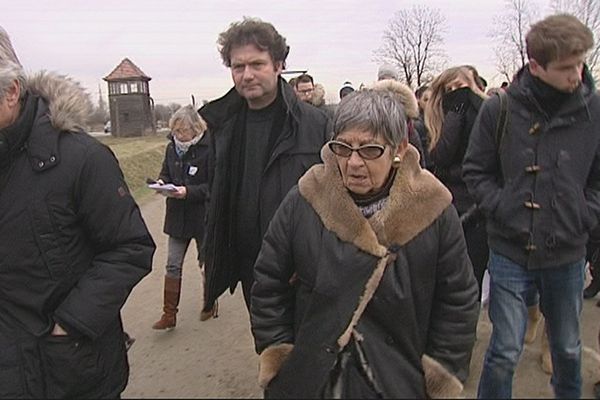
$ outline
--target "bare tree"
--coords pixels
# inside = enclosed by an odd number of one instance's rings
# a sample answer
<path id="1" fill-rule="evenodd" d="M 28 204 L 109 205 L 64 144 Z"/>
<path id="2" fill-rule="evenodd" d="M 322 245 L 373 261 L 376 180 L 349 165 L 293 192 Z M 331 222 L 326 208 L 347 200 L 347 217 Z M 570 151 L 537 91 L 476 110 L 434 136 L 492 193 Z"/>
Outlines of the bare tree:
<path id="1" fill-rule="evenodd" d="M 564 12 L 572 14 L 581 20 L 594 33 L 595 43 L 588 56 L 586 62 L 589 68 L 592 72 L 597 80 L 600 79 L 600 0 L 552 0 L 551 5 L 551 9 L 555 12 Z"/>
<path id="2" fill-rule="evenodd" d="M 445 30 L 445 19 L 440 10 L 421 5 L 396 12 L 383 33 L 383 45 L 374 52 L 374 60 L 381 62 L 387 62 L 396 66 L 403 72 L 405 81 L 410 86 L 421 86 L 425 78 L 437 70 L 445 58 L 445 53 L 442 47 L 443 43 L 443 34 Z"/>
<path id="3" fill-rule="evenodd" d="M 505 0 L 506 10 L 503 14 L 499 15 L 494 18 L 494 28 L 490 31 L 489 35 L 495 42 L 494 49 L 497 71 L 505 77 L 507 81 L 511 81 L 514 74 L 527 63 L 527 58 L 525 38 L 530 26 L 537 18 L 539 14 L 537 4 L 530 0 Z"/>

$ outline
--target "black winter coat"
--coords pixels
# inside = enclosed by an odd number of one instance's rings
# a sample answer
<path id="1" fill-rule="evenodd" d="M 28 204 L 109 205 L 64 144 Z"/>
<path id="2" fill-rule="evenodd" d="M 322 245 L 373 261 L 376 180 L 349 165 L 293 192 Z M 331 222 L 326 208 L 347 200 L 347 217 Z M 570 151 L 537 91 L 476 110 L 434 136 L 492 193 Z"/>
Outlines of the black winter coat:
<path id="1" fill-rule="evenodd" d="M 208 124 L 212 146 L 212 154 L 215 159 L 215 167 L 211 179 L 211 190 L 210 203 L 207 213 L 207 231 L 204 245 L 206 277 L 205 298 L 205 310 L 210 309 L 217 298 L 229 288 L 232 292 L 241 277 L 234 260 L 236 250 L 232 245 L 232 232 L 228 232 L 229 220 L 230 216 L 224 213 L 226 192 L 230 190 L 230 185 L 226 178 L 230 164 L 232 141 L 240 139 L 240 132 L 234 132 L 237 118 L 243 107 L 247 107 L 246 101 L 232 88 L 225 96 L 204 106 L 199 112 Z M 283 125 L 283 131 L 275 144 L 260 181 L 255 183 L 260 186 L 259 203 L 259 213 L 261 237 L 256 239 L 260 242 L 274 213 L 289 190 L 313 164 L 320 162 L 320 149 L 329 138 L 328 125 L 329 120 L 323 112 L 310 105 L 298 100 L 290 86 L 280 78 L 278 91 L 282 97 L 286 114 Z"/>
<path id="2" fill-rule="evenodd" d="M 546 115 L 533 95 L 531 78 L 527 65 L 508 88 L 508 126 L 499 151 L 496 144 L 496 125 L 500 110 L 500 101 L 496 96 L 485 102 L 473 129 L 463 168 L 463 175 L 471 193 L 488 216 L 487 232 L 490 248 L 517 263 L 531 269 L 552 268 L 575 262 L 585 257 L 589 231 L 597 226 L 600 215 L 600 98 L 593 87 L 592 78 L 586 73 L 582 86 L 561 106 L 556 115 Z"/>
<path id="3" fill-rule="evenodd" d="M 362 345 L 375 382 L 385 397 L 398 398 L 452 397 L 458 395 L 467 376 L 478 316 L 477 289 L 457 214 L 452 206 L 450 193 L 428 172 L 419 168 L 417 150 L 410 147 L 397 173 L 385 208 L 366 221 L 343 186 L 334 157 L 328 149 L 324 149 L 325 165 L 314 166 L 300 181 L 298 188 L 290 192 L 272 220 L 255 266 L 255 281 L 252 291 L 251 319 L 256 348 L 260 355 L 259 383 L 266 388 L 267 398 L 314 398 L 320 396 L 339 349 L 338 343 L 355 313 L 369 296 L 375 294 L 355 328 L 363 337 Z M 383 277 L 375 292 L 370 281 L 380 273 Z M 396 261 L 385 269 L 389 251 L 397 254 Z M 344 395 L 350 397 L 362 396 L 351 390 Z"/>
<path id="4" fill-rule="evenodd" d="M 206 132 L 198 143 L 190 147 L 186 153 L 180 158 L 176 153 L 173 138 L 167 146 L 163 163 L 159 176 L 165 183 L 171 183 L 177 186 L 185 186 L 187 191 L 186 199 L 166 198 L 166 212 L 163 232 L 175 238 L 186 239 L 194 238 L 201 241 L 204 235 L 205 213 L 205 205 L 209 198 L 208 177 L 211 168 L 209 164 L 210 157 L 209 136 Z"/>
<path id="5" fill-rule="evenodd" d="M 447 111 L 444 116 L 441 135 L 436 145 L 431 151 L 429 157 L 431 161 L 435 175 L 448 187 L 452 194 L 454 204 L 460 216 L 476 203 L 469 193 L 465 183 L 462 178 L 462 165 L 472 128 L 484 99 L 470 91 L 466 103 L 455 104 L 453 108 Z"/>
<path id="6" fill-rule="evenodd" d="M 126 386 L 129 371 L 124 342 L 120 311 L 134 285 L 150 271 L 155 246 L 135 202 L 129 193 L 116 158 L 109 149 L 85 133 L 76 130 L 86 100 L 78 88 L 62 77 L 39 75 L 28 82 L 30 93 L 21 118 L 7 130 L 24 135 L 25 143 L 14 152 L 0 195 L 0 331 L 0 398 L 116 398 Z M 57 321 L 70 335 L 58 337 L 48 335 Z M 33 108 L 32 118 L 24 117 Z"/>

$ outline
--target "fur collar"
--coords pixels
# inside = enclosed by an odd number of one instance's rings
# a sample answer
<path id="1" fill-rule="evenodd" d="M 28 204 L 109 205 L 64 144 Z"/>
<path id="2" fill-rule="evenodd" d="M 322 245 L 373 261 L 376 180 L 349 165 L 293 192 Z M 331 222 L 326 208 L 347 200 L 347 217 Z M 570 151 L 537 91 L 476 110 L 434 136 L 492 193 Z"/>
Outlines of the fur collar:
<path id="1" fill-rule="evenodd" d="M 312 167 L 299 181 L 299 191 L 314 209 L 327 229 L 333 231 L 342 240 L 353 244 L 365 252 L 381 258 L 386 255 L 388 247 L 392 245 L 404 245 L 430 225 L 451 203 L 452 198 L 448 189 L 429 172 L 420 167 L 418 151 L 410 145 L 400 165 L 390 192 L 390 196 L 385 207 L 368 220 L 363 216 L 343 185 L 335 157 L 328 147 L 324 146 L 321 152 L 324 163 Z"/>
<path id="2" fill-rule="evenodd" d="M 85 123 L 91 114 L 92 110 L 92 105 L 88 95 L 79 83 L 68 77 L 45 71 L 42 71 L 27 77 L 26 84 L 27 89 L 33 94 L 42 97 L 48 105 L 49 111 L 49 116 L 53 127 L 62 131 L 81 131 L 85 130 Z"/>
<path id="3" fill-rule="evenodd" d="M 419 117 L 419 113 L 417 100 L 411 88 L 403 83 L 392 79 L 379 80 L 372 85 L 372 90 L 388 90 L 397 95 L 404 107 L 407 118 L 415 119 Z"/>

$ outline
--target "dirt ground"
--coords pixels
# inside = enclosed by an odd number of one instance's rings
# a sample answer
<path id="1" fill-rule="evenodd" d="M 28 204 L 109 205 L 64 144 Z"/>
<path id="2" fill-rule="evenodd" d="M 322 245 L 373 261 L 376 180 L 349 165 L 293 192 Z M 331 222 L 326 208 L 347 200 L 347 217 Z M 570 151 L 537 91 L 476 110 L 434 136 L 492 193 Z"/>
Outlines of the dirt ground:
<path id="1" fill-rule="evenodd" d="M 169 332 L 159 332 L 151 330 L 152 323 L 160 317 L 162 302 L 162 281 L 166 256 L 166 237 L 162 232 L 164 212 L 164 200 L 158 196 L 142 205 L 142 212 L 157 244 L 153 271 L 134 290 L 123 310 L 125 328 L 137 340 L 129 352 L 131 368 L 130 383 L 123 394 L 123 398 L 262 398 L 262 393 L 256 382 L 258 359 L 254 351 L 247 314 L 239 288 L 233 296 L 226 294 L 220 299 L 219 317 L 200 323 L 201 293 L 200 272 L 197 266 L 195 246 L 191 246 L 185 261 L 182 296 L 178 318 L 177 328 Z M 539 335 L 534 343 L 525 347 L 513 386 L 513 394 L 515 398 L 553 397 L 549 381 L 551 376 L 544 374 L 539 365 L 541 339 Z M 595 307 L 595 301 L 587 300 L 584 305 L 583 316 L 583 396 L 591 399 L 593 383 L 600 378 L 600 358 L 597 341 L 600 308 Z M 474 349 L 471 366 L 471 374 L 465 386 L 464 397 L 474 398 L 491 327 L 486 312 L 482 312 L 478 328 L 478 338 Z"/>

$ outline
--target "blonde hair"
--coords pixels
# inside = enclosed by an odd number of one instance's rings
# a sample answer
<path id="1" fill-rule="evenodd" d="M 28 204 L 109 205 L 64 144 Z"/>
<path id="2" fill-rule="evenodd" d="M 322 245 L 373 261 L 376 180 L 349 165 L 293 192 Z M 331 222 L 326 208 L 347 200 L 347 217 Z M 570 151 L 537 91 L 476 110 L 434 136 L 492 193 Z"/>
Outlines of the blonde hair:
<path id="1" fill-rule="evenodd" d="M 190 127 L 194 132 L 196 137 L 206 131 L 207 127 L 206 123 L 195 109 L 191 105 L 187 105 L 180 108 L 173 114 L 169 121 L 169 127 L 172 131 L 176 126 L 181 124 L 185 127 Z"/>
<path id="2" fill-rule="evenodd" d="M 430 86 L 431 95 L 429 100 L 426 105 L 425 118 L 425 123 L 430 141 L 428 151 L 431 151 L 437 144 L 441 136 L 444 114 L 442 103 L 443 96 L 447 93 L 446 86 L 458 78 L 461 78 L 469 83 L 469 87 L 474 93 L 483 98 L 488 98 L 478 86 L 470 69 L 464 66 L 450 68 L 444 71 L 437 77 L 433 81 Z"/>

